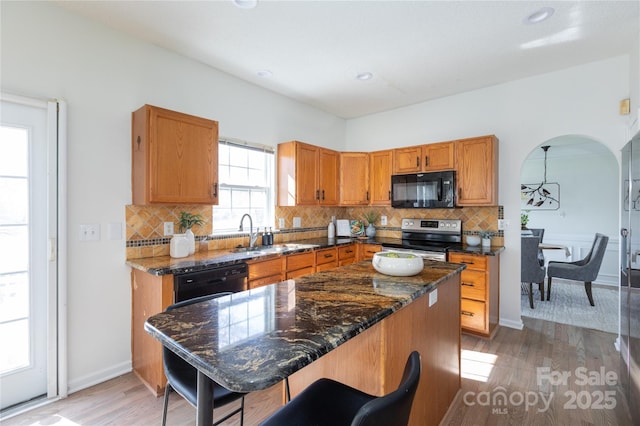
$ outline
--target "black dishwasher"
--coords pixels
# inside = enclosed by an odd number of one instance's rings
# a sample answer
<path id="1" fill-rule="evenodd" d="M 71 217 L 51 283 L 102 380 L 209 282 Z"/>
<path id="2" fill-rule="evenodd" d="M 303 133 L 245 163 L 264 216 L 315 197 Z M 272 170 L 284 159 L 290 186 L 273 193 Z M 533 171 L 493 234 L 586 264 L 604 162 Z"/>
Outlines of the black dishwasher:
<path id="1" fill-rule="evenodd" d="M 247 289 L 248 266 L 244 263 L 227 266 L 214 268 L 200 271 L 174 275 L 174 303 L 202 296 L 223 292 L 239 292 Z"/>

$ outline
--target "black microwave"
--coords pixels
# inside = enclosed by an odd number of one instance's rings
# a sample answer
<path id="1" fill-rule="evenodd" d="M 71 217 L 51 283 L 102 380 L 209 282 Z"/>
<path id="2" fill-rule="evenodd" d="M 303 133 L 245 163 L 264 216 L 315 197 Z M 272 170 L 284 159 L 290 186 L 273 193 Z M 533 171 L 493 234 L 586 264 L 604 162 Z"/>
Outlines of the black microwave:
<path id="1" fill-rule="evenodd" d="M 392 175 L 391 181 L 392 185 L 392 207 L 397 208 L 455 208 L 455 171 L 443 171 L 438 172 L 398 175 Z"/>

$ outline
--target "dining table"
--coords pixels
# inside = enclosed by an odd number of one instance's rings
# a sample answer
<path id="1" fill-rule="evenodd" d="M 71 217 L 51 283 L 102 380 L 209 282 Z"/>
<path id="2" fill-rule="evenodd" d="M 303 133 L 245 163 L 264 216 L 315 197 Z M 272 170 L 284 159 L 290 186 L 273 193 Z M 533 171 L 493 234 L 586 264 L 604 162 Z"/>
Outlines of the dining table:
<path id="1" fill-rule="evenodd" d="M 423 270 L 415 276 L 401 277 L 384 275 L 375 271 L 370 260 L 196 303 L 153 315 L 145 321 L 144 330 L 197 369 L 197 425 L 211 425 L 213 416 L 212 380 L 233 392 L 250 392 L 265 389 L 280 383 L 305 367 L 340 350 L 340 345 L 360 339 L 376 330 L 375 338 L 367 341 L 366 357 L 397 351 L 392 360 L 405 356 L 397 349 L 405 344 L 399 342 L 386 350 L 370 351 L 372 342 L 381 346 L 399 336 L 397 328 L 388 327 L 389 336 L 382 334 L 380 326 L 393 318 L 415 318 L 411 310 L 420 308 L 426 323 L 402 328 L 408 333 L 426 327 L 432 311 L 438 314 L 432 320 L 451 325 L 450 342 L 437 350 L 450 351 L 433 361 L 427 357 L 426 348 L 436 348 L 433 342 L 423 342 L 423 368 L 433 362 L 449 359 L 453 362 L 444 371 L 453 401 L 460 382 L 459 359 L 460 355 L 459 338 L 460 329 L 459 314 L 453 307 L 459 304 L 460 274 L 465 265 L 425 260 Z M 361 368 L 370 379 L 381 381 L 384 374 L 346 358 L 341 365 L 350 370 Z M 444 413 L 450 401 L 444 400 L 445 404 L 439 413 Z M 420 420 L 434 415 L 425 411 Z M 424 392 L 437 392 L 435 388 L 425 388 Z M 382 359 L 373 364 L 389 364 Z M 394 367 L 400 376 L 402 367 Z M 412 313 L 408 317 L 398 311 Z M 386 383 L 378 388 L 387 389 Z M 449 326 L 439 326 L 444 331 Z M 413 341 L 420 336 L 410 336 Z M 423 398 L 433 398 L 430 393 Z"/>

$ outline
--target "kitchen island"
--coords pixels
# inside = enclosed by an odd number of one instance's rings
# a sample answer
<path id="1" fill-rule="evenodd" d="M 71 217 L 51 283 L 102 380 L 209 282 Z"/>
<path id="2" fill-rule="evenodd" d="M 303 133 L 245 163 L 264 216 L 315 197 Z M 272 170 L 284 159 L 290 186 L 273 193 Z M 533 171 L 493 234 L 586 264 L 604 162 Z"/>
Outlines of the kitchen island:
<path id="1" fill-rule="evenodd" d="M 410 277 L 392 277 L 377 273 L 368 260 L 355 264 L 270 285 L 152 316 L 145 324 L 145 330 L 197 368 L 202 373 L 231 390 L 246 392 L 265 389 L 289 377 L 292 397 L 319 377 L 329 377 L 372 394 L 383 395 L 395 389 L 400 381 L 406 359 L 411 351 L 417 350 L 422 356 L 422 375 L 413 405 L 410 425 L 438 424 L 460 388 L 460 274 L 464 265 L 425 261 L 425 269 L 418 275 Z"/>

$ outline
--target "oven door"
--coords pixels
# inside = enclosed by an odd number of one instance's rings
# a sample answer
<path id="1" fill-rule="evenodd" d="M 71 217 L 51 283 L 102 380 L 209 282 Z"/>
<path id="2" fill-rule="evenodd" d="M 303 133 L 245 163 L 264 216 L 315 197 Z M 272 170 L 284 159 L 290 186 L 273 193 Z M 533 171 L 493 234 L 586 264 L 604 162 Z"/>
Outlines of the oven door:
<path id="1" fill-rule="evenodd" d="M 382 251 L 390 251 L 406 253 L 412 254 L 423 258 L 428 260 L 441 261 L 446 261 L 446 253 L 444 252 L 429 251 L 410 249 L 406 249 L 387 247 L 383 246 Z"/>

